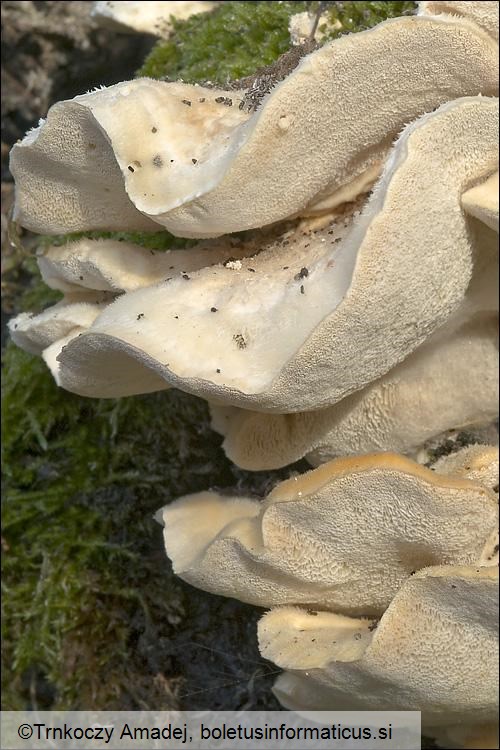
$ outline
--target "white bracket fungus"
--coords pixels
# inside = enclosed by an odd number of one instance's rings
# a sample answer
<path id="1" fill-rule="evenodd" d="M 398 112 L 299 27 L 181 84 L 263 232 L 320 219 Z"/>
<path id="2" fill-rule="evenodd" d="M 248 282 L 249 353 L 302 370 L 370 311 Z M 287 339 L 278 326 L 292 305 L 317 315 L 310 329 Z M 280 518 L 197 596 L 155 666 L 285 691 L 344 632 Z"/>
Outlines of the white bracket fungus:
<path id="1" fill-rule="evenodd" d="M 493 446 L 477 444 L 465 447 L 454 453 L 441 457 L 433 464 L 432 469 L 438 473 L 446 475 L 450 474 L 478 482 L 498 493 L 499 475 L 499 455 L 498 446 Z"/>
<path id="2" fill-rule="evenodd" d="M 91 240 L 85 238 L 63 246 L 51 246 L 37 260 L 43 280 L 49 287 L 65 292 L 84 292 L 88 290 L 104 290 L 115 293 L 128 292 L 150 287 L 199 270 L 204 268 L 221 264 L 230 256 L 243 257 L 249 250 L 248 244 L 237 243 L 229 238 L 221 238 L 216 243 L 201 243 L 189 251 L 181 250 L 154 251 L 131 243 L 108 239 Z"/>
<path id="3" fill-rule="evenodd" d="M 52 233 L 91 229 L 150 228 L 157 222 L 180 236 L 207 237 L 270 224 L 298 214 L 323 213 L 357 196 L 372 184 L 395 137 L 406 123 L 456 97 L 498 94 L 498 46 L 492 37 L 467 17 L 422 15 L 388 20 L 367 31 L 344 36 L 303 57 L 291 73 L 272 88 L 256 111 L 247 112 L 243 91 L 220 91 L 201 87 L 143 79 L 123 83 L 52 106 L 45 123 L 12 149 L 11 169 L 16 181 L 15 219 L 33 231 Z"/>
<path id="4" fill-rule="evenodd" d="M 169 384 L 219 403 L 277 412 L 308 411 L 330 406 L 377 379 L 401 361 L 454 313 L 467 315 L 482 305 L 477 300 L 485 292 L 489 302 L 492 274 L 485 267 L 498 261 L 485 238 L 494 233 L 487 227 L 477 233 L 460 203 L 462 192 L 491 173 L 497 166 L 498 100 L 474 96 L 449 103 L 407 127 L 396 144 L 377 187 L 360 212 L 354 203 L 331 226 L 312 234 L 298 231 L 262 246 L 261 252 L 243 262 L 241 270 L 212 266 L 189 274 L 189 284 L 182 276 L 124 295 L 101 315 L 87 332 L 60 354 L 62 386 L 86 396 L 117 396 L 159 390 Z M 136 326 L 137 314 L 144 313 L 144 326 Z"/>
<path id="5" fill-rule="evenodd" d="M 405 581 L 378 623 L 370 623 L 364 619 L 352 619 L 325 612 L 310 614 L 290 608 L 277 609 L 264 616 L 259 623 L 259 644 L 262 655 L 288 671 L 276 680 L 274 692 L 284 707 L 295 710 L 417 710 L 422 712 L 422 733 L 449 742 L 453 736 L 456 743 L 447 746 L 496 747 L 496 744 L 466 745 L 476 736 L 491 737 L 493 726 L 497 721 L 498 689 L 498 569 L 444 566 L 423 569 Z"/>
<path id="6" fill-rule="evenodd" d="M 461 202 L 464 210 L 484 223 L 498 234 L 499 230 L 499 175 L 498 171 L 485 181 L 465 192 L 462 196 Z"/>
<path id="7" fill-rule="evenodd" d="M 106 306 L 113 300 L 112 295 L 100 292 L 85 291 L 81 293 L 69 293 L 58 303 L 48 308 L 38 315 L 27 313 L 22 313 L 9 321 L 8 326 L 12 340 L 26 351 L 43 357 L 55 380 L 59 384 L 59 365 L 57 358 L 63 347 L 89 327 Z"/>
<path id="8" fill-rule="evenodd" d="M 438 474 L 396 454 L 375 454 L 333 461 L 300 477 L 288 480 L 277 486 L 263 503 L 246 498 L 227 497 L 207 492 L 181 498 L 163 509 L 165 545 L 175 572 L 186 581 L 204 589 L 262 606 L 298 604 L 350 614 L 381 614 L 406 578 L 420 568 L 438 564 L 463 565 L 478 563 L 497 525 L 498 505 L 495 494 L 480 484 L 457 477 Z"/>
<path id="9" fill-rule="evenodd" d="M 432 0 L 418 3 L 418 13 L 428 15 L 437 15 L 444 14 L 461 17 L 473 22 L 489 34 L 494 39 L 498 42 L 499 36 L 499 8 L 497 0 Z"/>

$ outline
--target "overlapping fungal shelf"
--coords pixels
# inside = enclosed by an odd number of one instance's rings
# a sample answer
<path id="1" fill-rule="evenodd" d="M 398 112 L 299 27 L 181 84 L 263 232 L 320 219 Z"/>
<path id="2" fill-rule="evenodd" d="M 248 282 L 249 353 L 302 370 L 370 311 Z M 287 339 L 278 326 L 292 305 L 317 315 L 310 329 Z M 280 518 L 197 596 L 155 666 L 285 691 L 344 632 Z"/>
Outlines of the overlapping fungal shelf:
<path id="1" fill-rule="evenodd" d="M 208 491 L 176 500 L 161 511 L 166 550 L 178 575 L 194 586 L 271 609 L 258 624 L 261 653 L 284 670 L 274 689 L 283 706 L 299 709 L 412 709 L 422 711 L 424 731 L 446 747 L 495 747 L 498 696 L 495 676 L 498 539 L 498 447 L 475 445 L 439 460 L 430 470 L 416 462 L 424 442 L 449 430 L 492 421 L 498 413 L 498 2 L 420 2 L 417 16 L 389 20 L 370 30 L 344 36 L 308 54 L 294 56 L 287 76 L 277 75 L 256 100 L 252 88 L 237 90 L 137 79 L 61 102 L 12 151 L 11 166 L 16 182 L 15 218 L 26 228 L 50 234 L 88 229 L 161 231 L 201 240 L 189 249 L 154 252 L 124 241 L 84 239 L 47 250 L 37 259 L 46 284 L 65 293 L 62 301 L 36 317 L 24 312 L 9 323 L 13 340 L 28 351 L 43 356 L 59 386 L 88 397 L 117 397 L 176 387 L 210 401 L 214 429 L 225 436 L 224 448 L 234 463 L 251 470 L 278 468 L 305 457 L 318 468 L 280 484 L 263 500 Z"/>

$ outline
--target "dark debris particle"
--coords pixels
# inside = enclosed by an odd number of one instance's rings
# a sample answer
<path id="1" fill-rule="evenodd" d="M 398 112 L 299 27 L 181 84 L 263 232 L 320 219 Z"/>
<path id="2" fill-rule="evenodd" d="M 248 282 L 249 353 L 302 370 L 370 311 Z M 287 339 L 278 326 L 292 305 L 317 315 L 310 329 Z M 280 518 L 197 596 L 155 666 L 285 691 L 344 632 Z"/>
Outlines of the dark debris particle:
<path id="1" fill-rule="evenodd" d="M 191 160 L 193 164 L 193 165 L 197 164 L 198 160 L 196 158 L 192 158 Z"/>
<path id="2" fill-rule="evenodd" d="M 219 310 L 215 307 L 211 307 L 210 310 L 213 313 L 217 312 Z"/>
<path id="3" fill-rule="evenodd" d="M 354 639 L 356 640 L 360 640 L 362 638 L 362 634 L 361 633 L 358 633 L 354 634 Z"/>
<path id="4" fill-rule="evenodd" d="M 312 610 L 309 609 L 306 611 L 308 615 L 313 616 L 317 616 L 319 612 Z"/>
<path id="5" fill-rule="evenodd" d="M 156 155 L 155 155 L 152 161 L 153 165 L 158 168 L 161 168 L 163 165 L 163 161 L 160 155 L 158 154 Z"/>
<path id="6" fill-rule="evenodd" d="M 373 632 L 378 626 L 378 622 L 379 621 L 375 620 L 368 626 L 368 630 L 371 632 Z"/>
<path id="7" fill-rule="evenodd" d="M 215 99 L 216 104 L 217 103 L 224 103 L 225 99 L 225 97 L 221 96 L 217 97 Z"/>
<path id="8" fill-rule="evenodd" d="M 200 103 L 204 103 L 206 101 L 205 97 L 201 97 L 203 98 L 199 98 L 198 101 Z"/>
<path id="9" fill-rule="evenodd" d="M 494 492 L 498 494 L 499 492 L 499 484 L 497 483 L 493 488 L 493 492 Z"/>
<path id="10" fill-rule="evenodd" d="M 188 274 L 184 273 L 182 274 L 182 278 L 186 280 L 190 280 L 190 276 Z"/>
<path id="11" fill-rule="evenodd" d="M 79 278 L 80 281 L 83 281 L 84 277 L 80 275 Z"/>
<path id="12" fill-rule="evenodd" d="M 157 128 L 156 127 L 152 127 L 151 131 L 152 133 L 156 133 L 157 132 Z"/>
<path id="13" fill-rule="evenodd" d="M 301 284 L 300 289 L 301 294 L 305 294 L 305 289 L 303 284 L 302 286 Z"/>
<path id="14" fill-rule="evenodd" d="M 144 318 L 145 314 L 143 313 L 139 313 L 137 316 L 137 320 L 139 320 L 143 318 Z"/>
<path id="15" fill-rule="evenodd" d="M 455 584 L 451 584 L 451 588 L 454 589 L 458 588 L 457 587 Z"/>
<path id="16" fill-rule="evenodd" d="M 186 105 L 187 106 L 191 106 L 191 101 L 189 100 L 184 100 L 186 99 L 182 100 L 182 103 Z"/>
<path id="17" fill-rule="evenodd" d="M 297 273 L 294 277 L 295 280 L 299 280 L 308 277 L 309 273 L 308 269 L 305 267 L 303 267 L 298 274 Z"/>
<path id="18" fill-rule="evenodd" d="M 174 317 L 175 319 L 179 319 L 179 316 L 175 315 Z"/>
<path id="19" fill-rule="evenodd" d="M 151 249 L 150 250 L 150 254 L 154 256 L 155 255 L 155 251 Z"/>
<path id="20" fill-rule="evenodd" d="M 239 349 L 245 349 L 247 345 L 246 341 L 241 333 L 240 333 L 233 335 L 233 339 L 236 343 Z"/>
<path id="21" fill-rule="evenodd" d="M 248 268 L 248 271 L 254 273 L 255 273 L 255 269 L 253 268 Z"/>
<path id="22" fill-rule="evenodd" d="M 132 173 L 134 173 L 135 170 L 134 169 L 130 164 L 128 167 L 128 170 Z"/>
<path id="23" fill-rule="evenodd" d="M 174 163 L 174 159 L 170 159 L 170 163 Z"/>
<path id="24" fill-rule="evenodd" d="M 289 268 L 289 266 L 285 266 L 284 265 L 283 270 L 288 270 Z"/>
<path id="25" fill-rule="evenodd" d="M 414 570 L 410 572 L 410 576 L 412 576 L 417 572 Z"/>
<path id="26" fill-rule="evenodd" d="M 497 544 L 494 546 L 493 553 L 496 554 L 499 550 L 499 544 Z"/>
<path id="27" fill-rule="evenodd" d="M 218 368 L 217 367 L 216 372 L 220 374 L 221 370 Z"/>

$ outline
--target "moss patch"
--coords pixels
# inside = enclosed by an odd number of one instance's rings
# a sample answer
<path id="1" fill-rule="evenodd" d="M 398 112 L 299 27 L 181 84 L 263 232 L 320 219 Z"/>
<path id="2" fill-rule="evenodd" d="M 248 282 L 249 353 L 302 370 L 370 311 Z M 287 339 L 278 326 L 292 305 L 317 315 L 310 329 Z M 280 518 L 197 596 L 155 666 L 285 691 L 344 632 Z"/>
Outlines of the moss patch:
<path id="1" fill-rule="evenodd" d="M 151 514 L 178 493 L 202 489 L 208 472 L 217 444 L 209 433 L 205 405 L 176 391 L 122 400 L 86 400 L 57 389 L 43 362 L 9 345 L 4 353 L 2 455 L 5 476 L 3 508 L 3 560 L 4 708 L 19 708 L 31 699 L 26 686 L 27 675 L 42 674 L 55 689 L 54 706 L 82 708 L 132 705 L 137 675 L 143 674 L 130 651 L 130 638 L 161 620 L 164 637 L 168 637 L 169 619 L 181 617 L 183 598 L 169 574 L 166 560 L 156 558 L 162 533 Z"/>

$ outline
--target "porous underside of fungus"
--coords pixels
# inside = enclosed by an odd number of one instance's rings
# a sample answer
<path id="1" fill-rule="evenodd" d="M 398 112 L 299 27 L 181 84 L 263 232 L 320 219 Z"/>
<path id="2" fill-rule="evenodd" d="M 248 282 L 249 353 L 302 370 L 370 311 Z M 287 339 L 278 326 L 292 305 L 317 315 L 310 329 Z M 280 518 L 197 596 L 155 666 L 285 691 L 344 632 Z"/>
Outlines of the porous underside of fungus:
<path id="1" fill-rule="evenodd" d="M 288 671 L 277 679 L 274 690 L 284 707 L 299 710 L 417 710 L 422 712 L 422 726 L 426 735 L 443 735 L 448 726 L 464 738 L 497 721 L 498 687 L 497 673 L 498 657 L 498 568 L 439 566 L 421 570 L 406 580 L 376 626 L 363 619 L 351 620 L 332 613 L 307 613 L 288 608 L 274 610 L 264 616 L 259 623 L 259 644 L 262 655 Z"/>
<path id="2" fill-rule="evenodd" d="M 273 490 L 264 502 L 206 492 L 181 498 L 163 510 L 165 544 L 175 572 L 185 580 L 200 588 L 262 606 L 298 604 L 350 614 L 381 614 L 405 579 L 416 570 L 434 564 L 474 564 L 479 560 L 497 524 L 498 506 L 495 494 L 480 484 L 463 479 L 438 474 L 396 454 L 374 454 L 366 456 L 333 461 L 300 477 L 285 481 Z"/>
<path id="3" fill-rule="evenodd" d="M 474 187 L 464 193 L 461 200 L 462 206 L 466 211 L 477 218 L 498 233 L 499 229 L 499 174 L 498 171 L 486 180 Z"/>
<path id="4" fill-rule="evenodd" d="M 101 26 L 124 32 L 140 32 L 152 34 L 161 37 L 168 37 L 172 29 L 172 18 L 184 20 L 195 14 L 207 12 L 217 6 L 218 2 L 188 0 L 158 1 L 152 0 L 136 2 L 114 0 L 113 2 L 105 1 L 94 2 L 92 8 L 91 15 Z"/>
<path id="5" fill-rule="evenodd" d="M 198 182 L 200 177 L 207 190 L 217 182 L 227 165 L 240 134 L 238 127 L 248 120 L 250 114 L 217 101 L 233 96 L 231 92 L 180 83 L 167 83 L 146 79 L 136 79 L 57 103 L 49 111 L 47 119 L 12 148 L 10 167 L 16 182 L 16 199 L 14 218 L 29 229 L 50 234 L 90 229 L 159 231 L 163 228 L 154 220 L 166 203 L 173 206 L 194 198 L 200 189 Z"/>
<path id="6" fill-rule="evenodd" d="M 445 475 L 451 475 L 468 479 L 487 487 L 498 495 L 499 483 L 499 452 L 498 445 L 471 445 L 449 455 L 441 457 L 432 466 L 433 471 Z M 483 565 L 499 565 L 499 530 L 497 526 L 492 532 L 483 550 L 479 563 Z"/>
<path id="7" fill-rule="evenodd" d="M 15 218 L 27 228 L 49 234 L 90 229 L 158 228 L 158 224 L 181 236 L 207 237 L 270 224 L 298 214 L 322 213 L 356 196 L 374 182 L 394 138 L 405 124 L 445 102 L 461 96 L 494 95 L 498 92 L 498 48 L 491 36 L 465 17 L 419 16 L 391 19 L 367 31 L 341 37 L 303 58 L 289 76 L 276 84 L 254 112 L 246 106 L 245 93 L 141 79 L 126 82 L 52 106 L 45 122 L 12 148 L 11 169 L 16 181 Z"/>
<path id="8" fill-rule="evenodd" d="M 474 311 L 481 289 L 485 294 L 490 282 L 483 265 L 490 260 L 488 227 L 465 214 L 460 204 L 461 194 L 497 169 L 498 101 L 484 97 L 472 97 L 449 103 L 407 127 L 398 141 L 375 190 L 366 203 L 349 204 L 328 227 L 311 233 L 295 227 L 290 233 L 250 251 L 250 257 L 168 277 L 162 282 L 121 296 L 101 314 L 88 331 L 65 347 L 60 356 L 59 382 L 66 389 L 87 396 L 117 396 L 154 391 L 172 385 L 212 401 L 266 411 L 289 412 L 325 408 L 375 380 L 408 355 L 454 313 Z M 469 284 L 476 266 L 480 280 Z"/>
<path id="9" fill-rule="evenodd" d="M 249 470 L 279 469 L 304 457 L 315 466 L 338 456 L 386 450 L 415 455 L 426 441 L 449 430 L 490 422 L 498 415 L 498 317 L 496 313 L 479 313 L 458 327 L 453 323 L 442 328 L 402 363 L 369 386 L 324 410 L 291 414 L 266 414 L 230 407 L 211 405 L 212 427 L 225 437 L 223 447 L 229 459 L 239 466 Z"/>
<path id="10" fill-rule="evenodd" d="M 498 20 L 499 9 L 497 0 L 482 0 L 478 1 L 456 0 L 432 0 L 418 3 L 418 12 L 422 14 L 434 15 L 445 14 L 449 14 L 453 16 L 459 16 L 470 20 L 486 31 L 490 36 L 498 42 L 499 35 Z"/>
<path id="11" fill-rule="evenodd" d="M 476 444 L 462 448 L 454 453 L 441 457 L 433 464 L 432 469 L 439 474 L 459 476 L 480 483 L 498 493 L 499 475 L 499 453 L 498 446 Z"/>

